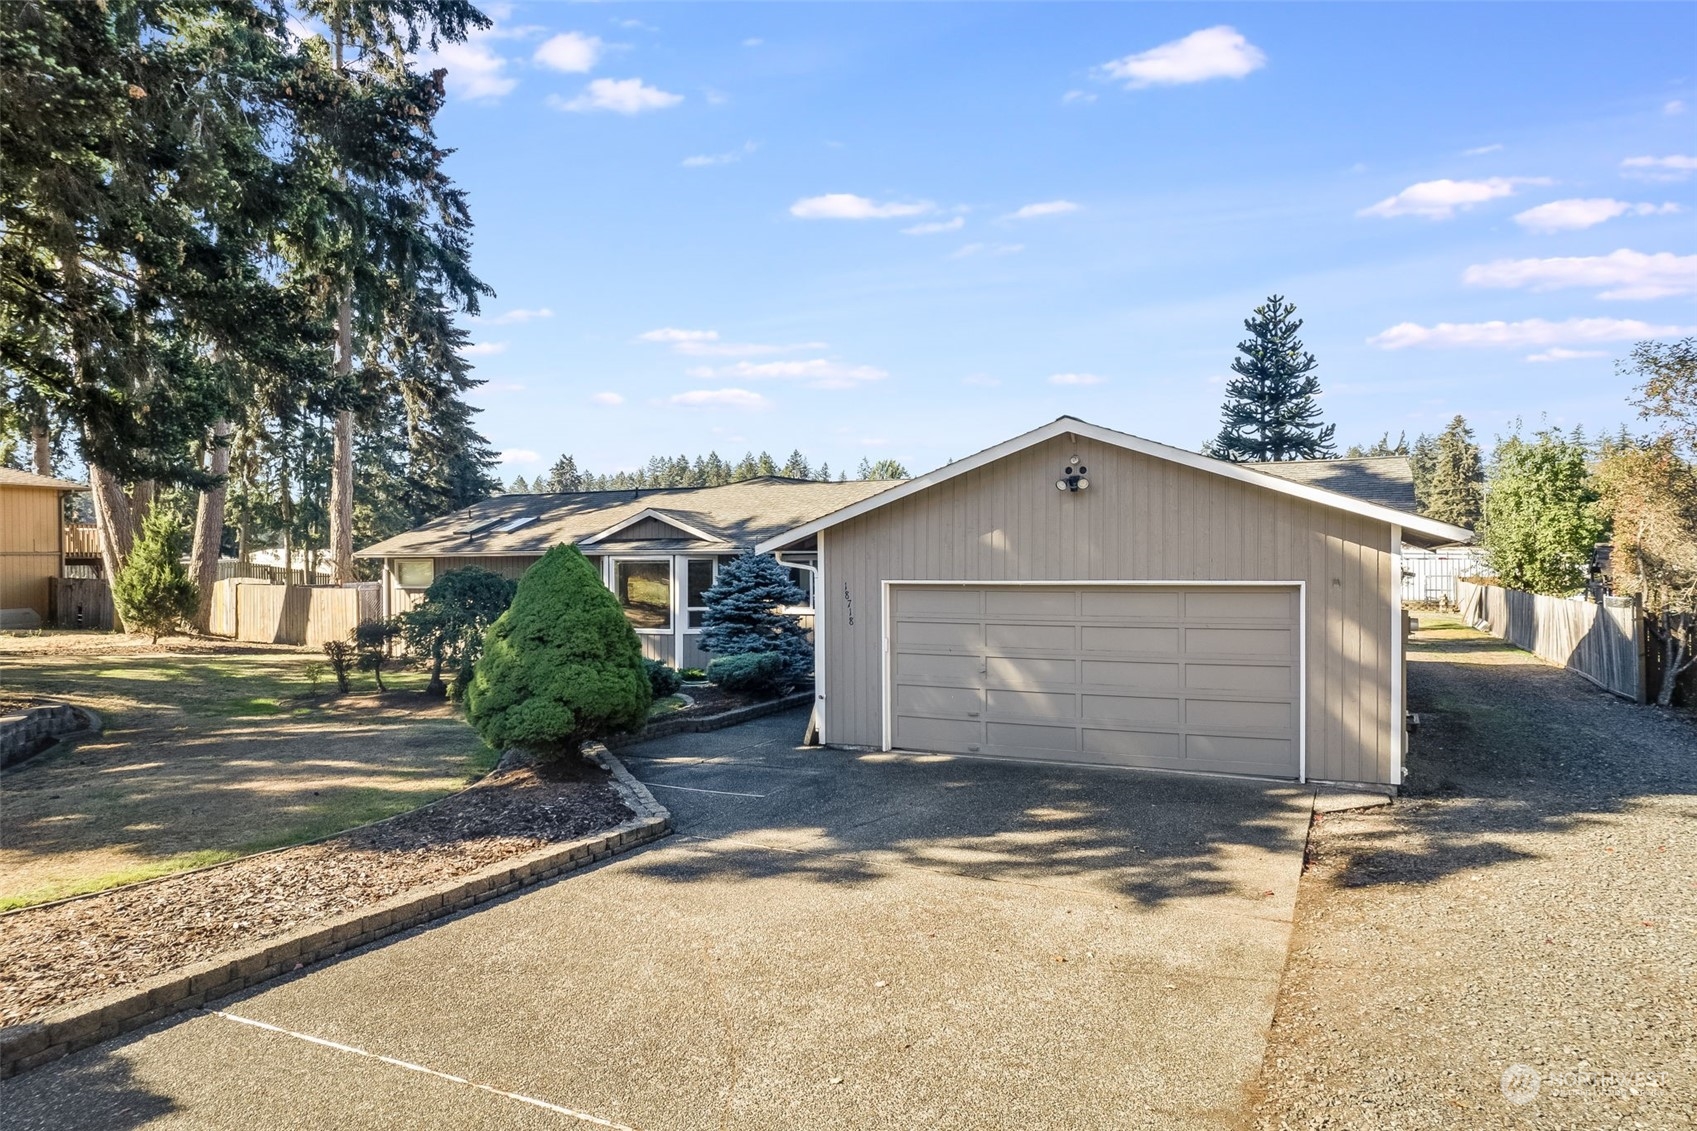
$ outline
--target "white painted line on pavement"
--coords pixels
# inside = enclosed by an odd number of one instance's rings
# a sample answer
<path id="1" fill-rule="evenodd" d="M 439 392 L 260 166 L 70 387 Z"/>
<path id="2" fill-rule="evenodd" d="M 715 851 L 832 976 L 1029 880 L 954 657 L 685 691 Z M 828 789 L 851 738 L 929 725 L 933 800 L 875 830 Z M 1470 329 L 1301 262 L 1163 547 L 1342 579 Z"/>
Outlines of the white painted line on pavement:
<path id="1" fill-rule="evenodd" d="M 688 787 L 650 782 L 644 782 L 643 784 L 649 788 L 659 788 L 726 796 L 750 798 L 763 798 L 768 795 L 762 794 L 717 790 L 694 787 Z"/>
<path id="2" fill-rule="evenodd" d="M 235 1022 L 339 1051 L 364 1057 L 407 1070 L 423 1074 L 570 1117 L 583 1122 L 618 1131 L 636 1131 L 636 1129 L 587 1113 L 521 1094 L 502 1090 L 420 1065 L 373 1053 L 355 1047 L 218 1010 L 207 1009 L 203 1011 Z"/>

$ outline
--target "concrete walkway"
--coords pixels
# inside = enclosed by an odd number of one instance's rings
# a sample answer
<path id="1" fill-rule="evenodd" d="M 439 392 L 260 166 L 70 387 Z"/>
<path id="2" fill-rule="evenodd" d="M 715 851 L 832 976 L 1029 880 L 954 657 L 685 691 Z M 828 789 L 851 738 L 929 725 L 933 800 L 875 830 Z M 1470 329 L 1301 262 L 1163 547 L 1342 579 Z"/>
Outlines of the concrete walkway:
<path id="1" fill-rule="evenodd" d="M 955 759 L 794 749 L 806 716 L 790 713 L 713 734 L 677 736 L 620 753 L 674 815 L 679 834 L 658 845 L 258 991 L 10 1081 L 3 1096 L 9 1128 L 256 1127 L 1003 1128 L 1229 1127 L 1243 1119 L 1285 959 L 1312 792 L 1295 786 Z"/>

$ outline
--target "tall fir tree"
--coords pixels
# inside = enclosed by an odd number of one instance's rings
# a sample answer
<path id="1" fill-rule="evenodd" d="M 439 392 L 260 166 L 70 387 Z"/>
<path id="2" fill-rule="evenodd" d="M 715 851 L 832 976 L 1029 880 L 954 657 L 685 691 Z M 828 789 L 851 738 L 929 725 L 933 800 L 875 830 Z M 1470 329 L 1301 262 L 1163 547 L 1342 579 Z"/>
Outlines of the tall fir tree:
<path id="1" fill-rule="evenodd" d="M 1417 444 L 1418 460 L 1415 466 L 1415 482 L 1417 501 L 1422 513 L 1438 520 L 1470 528 L 1476 526 L 1481 516 L 1484 467 L 1481 451 L 1464 417 L 1457 414 L 1443 432 L 1421 450 Z"/>
<path id="2" fill-rule="evenodd" d="M 1294 317 L 1296 306 L 1273 294 L 1243 323 L 1251 336 L 1236 347 L 1242 355 L 1231 363 L 1236 376 L 1226 385 L 1221 431 L 1206 449 L 1209 455 L 1225 460 L 1265 462 L 1336 457 L 1333 441 L 1335 425 L 1320 423 L 1319 383 L 1313 372 L 1318 364 L 1297 336 L 1304 322 Z"/>

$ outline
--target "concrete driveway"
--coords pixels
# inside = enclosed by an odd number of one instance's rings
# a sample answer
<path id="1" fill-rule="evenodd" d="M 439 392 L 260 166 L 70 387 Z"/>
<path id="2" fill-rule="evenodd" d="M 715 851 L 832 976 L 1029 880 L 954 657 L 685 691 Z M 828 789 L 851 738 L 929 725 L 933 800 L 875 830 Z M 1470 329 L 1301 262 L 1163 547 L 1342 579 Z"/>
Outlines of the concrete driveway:
<path id="1" fill-rule="evenodd" d="M 1243 1119 L 1285 960 L 1312 791 L 1245 781 L 793 748 L 806 716 L 792 713 L 708 735 L 685 735 L 626 750 L 621 757 L 673 812 L 678 835 L 649 848 L 361 953 L 10 1081 L 4 1095 L 8 1127 L 291 1127 L 964 1128 L 1229 1127 Z"/>

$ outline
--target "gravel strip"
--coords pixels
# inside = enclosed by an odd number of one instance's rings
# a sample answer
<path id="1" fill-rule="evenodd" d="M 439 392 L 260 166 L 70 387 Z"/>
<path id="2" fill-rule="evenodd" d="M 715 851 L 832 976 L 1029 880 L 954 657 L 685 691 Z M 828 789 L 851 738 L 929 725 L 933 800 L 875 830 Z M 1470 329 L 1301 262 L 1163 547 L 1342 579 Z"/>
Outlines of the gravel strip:
<path id="1" fill-rule="evenodd" d="M 491 774 L 477 785 L 428 808 L 330 839 L 206 870 L 0 917 L 0 1025 L 18 1024 L 173 969 L 395 897 L 408 890 L 473 872 L 488 864 L 551 844 L 577 839 L 621 823 L 633 815 L 600 769 L 571 768 L 545 776 L 527 767 Z"/>
<path id="2" fill-rule="evenodd" d="M 1313 829 L 1310 867 L 1301 884 L 1293 942 L 1260 1083 L 1256 1128 L 1673 1128 L 1697 1125 L 1697 731 L 1690 719 L 1618 701 L 1582 680 L 1470 629 L 1436 627 L 1418 634 L 1410 658 L 1410 706 L 1422 716 L 1406 797 L 1393 808 L 1323 816 Z M 1504 1072 L 1516 1064 L 1538 1073 L 1537 1093 L 1505 1094 Z"/>

